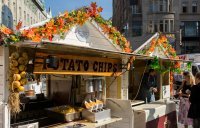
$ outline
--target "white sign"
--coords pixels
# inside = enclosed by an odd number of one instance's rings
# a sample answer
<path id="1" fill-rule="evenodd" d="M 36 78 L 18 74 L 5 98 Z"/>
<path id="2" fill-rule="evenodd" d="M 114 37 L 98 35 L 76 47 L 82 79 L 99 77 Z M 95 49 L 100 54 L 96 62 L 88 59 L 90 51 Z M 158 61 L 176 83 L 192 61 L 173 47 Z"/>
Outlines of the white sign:
<path id="1" fill-rule="evenodd" d="M 163 99 L 168 98 L 170 98 L 170 85 L 163 85 L 162 88 Z"/>

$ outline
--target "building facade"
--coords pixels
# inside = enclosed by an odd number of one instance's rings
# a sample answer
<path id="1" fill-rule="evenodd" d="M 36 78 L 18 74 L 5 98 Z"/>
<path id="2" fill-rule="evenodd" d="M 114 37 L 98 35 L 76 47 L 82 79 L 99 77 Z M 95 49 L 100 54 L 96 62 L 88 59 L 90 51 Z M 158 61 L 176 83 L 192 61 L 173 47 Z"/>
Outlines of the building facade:
<path id="1" fill-rule="evenodd" d="M 0 12 L 1 10 L 0 19 L 0 23 L 5 25 L 10 28 L 15 29 L 14 26 L 21 20 L 24 27 L 33 24 L 37 23 L 51 17 L 51 12 L 47 12 L 45 8 L 45 5 L 44 0 L 1 0 L 0 3 Z"/>
<path id="2" fill-rule="evenodd" d="M 126 0 L 127 2 L 126 7 L 122 6 L 123 7 L 119 6 L 123 0 L 113 0 L 113 24 L 121 31 L 126 31 L 126 37 L 132 42 L 133 48 L 139 46 L 144 41 L 146 37 L 156 32 L 160 32 L 174 35 L 176 40 L 172 44 L 176 49 L 179 54 L 190 53 L 196 53 L 200 52 L 200 33 L 199 29 L 200 13 L 200 0 Z M 121 11 L 120 7 L 126 10 L 127 14 L 128 14 L 127 19 L 120 20 L 121 15 L 127 15 L 118 11 Z M 121 20 L 122 21 L 129 25 L 128 29 L 124 30 L 124 28 L 120 28 L 123 24 L 120 25 Z M 116 14 L 114 13 L 119 12 Z"/>

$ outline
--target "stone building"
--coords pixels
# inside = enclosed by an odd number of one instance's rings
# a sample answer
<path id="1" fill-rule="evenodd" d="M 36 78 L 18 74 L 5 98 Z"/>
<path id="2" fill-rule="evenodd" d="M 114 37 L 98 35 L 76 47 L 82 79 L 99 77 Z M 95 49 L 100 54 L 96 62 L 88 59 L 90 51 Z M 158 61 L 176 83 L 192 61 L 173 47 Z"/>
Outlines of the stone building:
<path id="1" fill-rule="evenodd" d="M 44 20 L 51 17 L 51 12 L 49 9 L 48 13 L 45 8 L 45 5 L 44 0 L 1 0 L 0 3 L 0 12 L 1 10 L 0 19 L 0 23 L 5 25 L 10 28 L 14 28 L 15 25 L 20 21 L 22 21 L 23 25 L 24 26 L 28 26 Z"/>
<path id="2" fill-rule="evenodd" d="M 132 44 L 134 49 L 135 49 L 149 38 L 153 34 L 156 32 L 161 32 L 166 34 L 170 34 L 174 35 L 176 40 L 172 44 L 176 49 L 178 53 L 195 53 L 200 52 L 200 29 L 199 25 L 200 21 L 200 0 L 125 0 L 126 4 L 122 5 L 124 0 L 113 0 L 113 23 L 120 31 L 125 32 L 126 37 L 130 40 Z M 120 18 L 127 15 L 128 14 L 127 18 L 122 19 Z M 120 27 L 125 25 L 129 27 Z M 123 21 L 123 25 L 119 23 Z"/>

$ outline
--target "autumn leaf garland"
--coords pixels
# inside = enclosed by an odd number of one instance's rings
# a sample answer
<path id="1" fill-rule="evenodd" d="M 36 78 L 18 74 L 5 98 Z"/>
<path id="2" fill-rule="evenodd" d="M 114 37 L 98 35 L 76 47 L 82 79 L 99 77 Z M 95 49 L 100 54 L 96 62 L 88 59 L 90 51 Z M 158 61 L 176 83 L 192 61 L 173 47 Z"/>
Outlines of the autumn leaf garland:
<path id="1" fill-rule="evenodd" d="M 54 35 L 58 35 L 62 36 L 66 32 L 70 30 L 73 26 L 79 25 L 83 25 L 86 21 L 90 19 L 95 21 L 98 23 L 102 30 L 104 34 L 108 35 L 108 37 L 112 40 L 114 44 L 118 45 L 124 52 L 128 52 L 128 53 L 132 52 L 132 50 L 130 44 L 126 39 L 116 28 L 112 26 L 110 22 L 105 20 L 101 17 L 99 13 L 102 12 L 103 8 L 97 6 L 95 2 L 91 3 L 90 7 L 83 8 L 75 11 L 70 12 L 66 12 L 61 16 L 52 19 L 44 25 L 26 30 L 19 31 L 22 25 L 22 21 L 21 23 L 20 21 L 16 27 L 16 29 L 18 33 L 16 33 L 10 29 L 4 26 L 0 27 L 0 31 L 4 40 L 4 43 L 8 44 L 26 40 L 31 40 L 34 42 L 38 42 L 38 43 L 42 41 L 42 39 L 49 39 L 51 42 L 54 36 Z"/>

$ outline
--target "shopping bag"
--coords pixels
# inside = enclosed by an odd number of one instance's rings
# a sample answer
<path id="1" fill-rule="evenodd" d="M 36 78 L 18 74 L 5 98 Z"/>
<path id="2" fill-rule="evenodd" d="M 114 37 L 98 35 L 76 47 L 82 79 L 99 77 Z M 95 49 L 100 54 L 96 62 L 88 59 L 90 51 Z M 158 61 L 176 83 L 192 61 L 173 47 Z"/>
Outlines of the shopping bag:
<path id="1" fill-rule="evenodd" d="M 155 100 L 155 96 L 153 92 L 152 92 L 151 96 L 151 100 L 149 101 L 154 102 Z"/>

